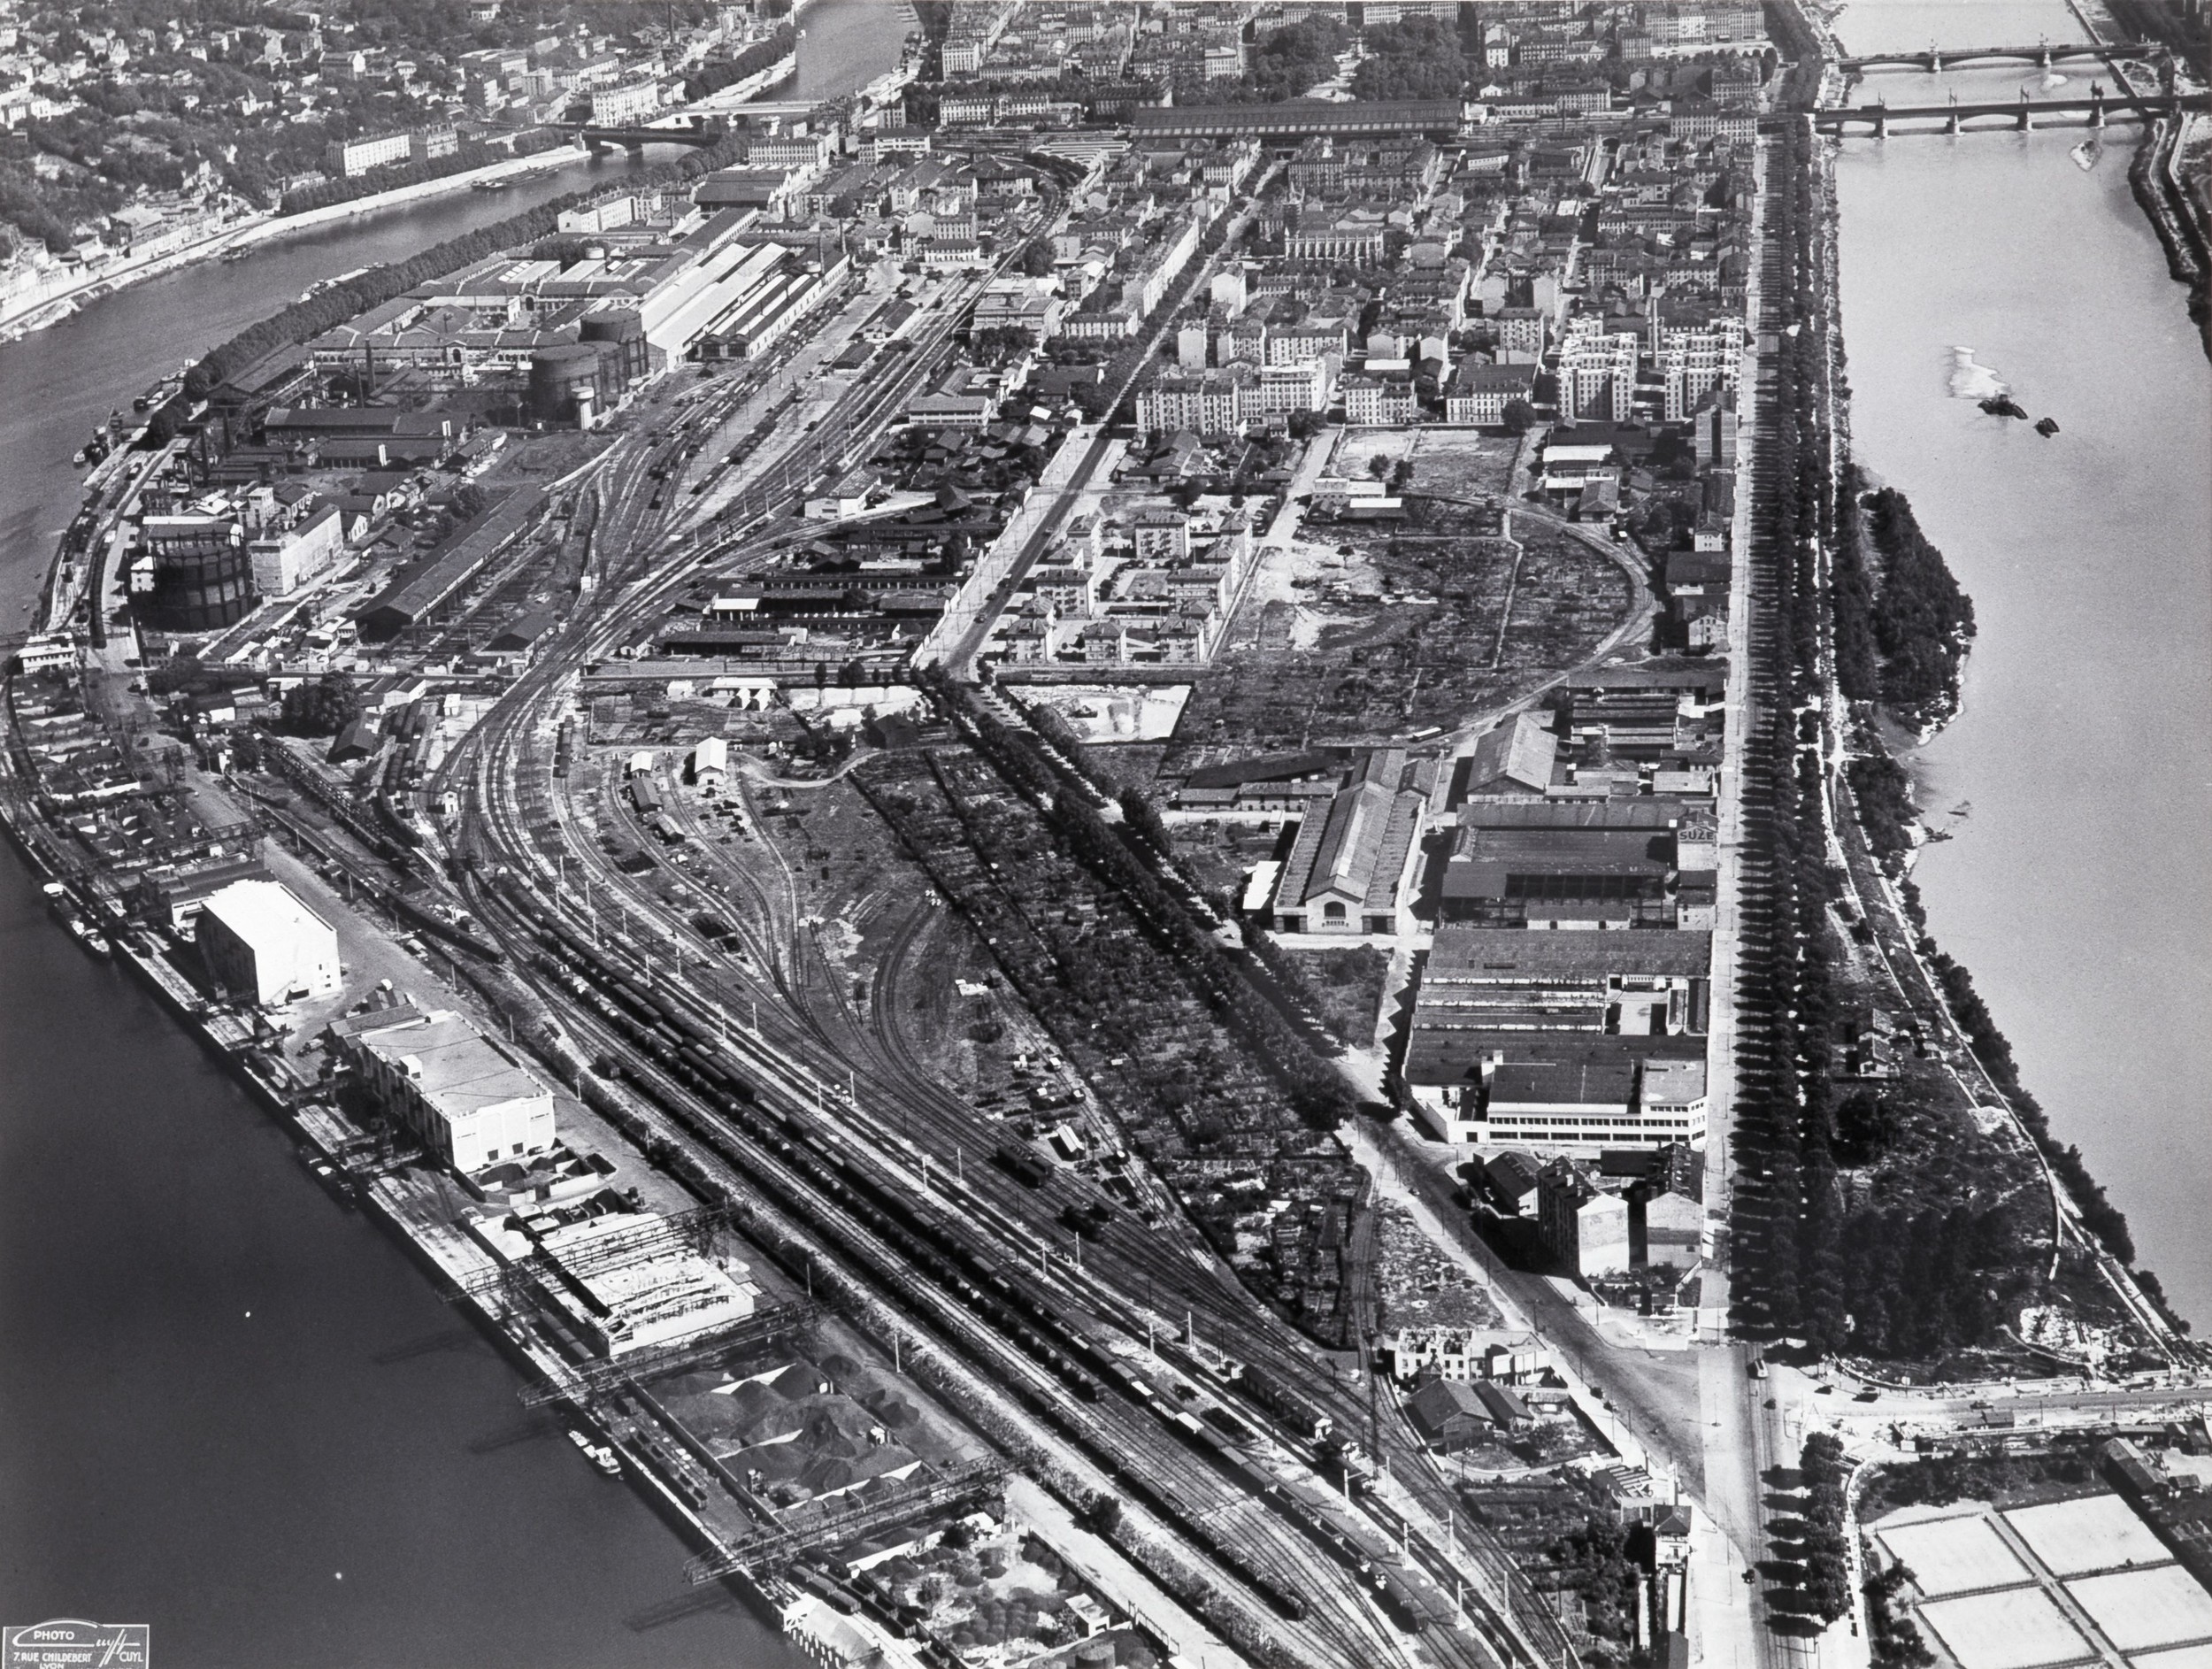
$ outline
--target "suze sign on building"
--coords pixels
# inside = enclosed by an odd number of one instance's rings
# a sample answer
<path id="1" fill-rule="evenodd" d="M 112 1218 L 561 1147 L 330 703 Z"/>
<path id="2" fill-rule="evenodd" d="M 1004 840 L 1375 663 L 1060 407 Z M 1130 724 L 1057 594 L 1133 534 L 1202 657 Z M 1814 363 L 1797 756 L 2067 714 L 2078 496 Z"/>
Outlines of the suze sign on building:
<path id="1" fill-rule="evenodd" d="M 63 1619 L 36 1625 L 0 1628 L 0 1669 L 145 1669 L 150 1662 L 150 1626 L 145 1624 L 104 1624 Z"/>

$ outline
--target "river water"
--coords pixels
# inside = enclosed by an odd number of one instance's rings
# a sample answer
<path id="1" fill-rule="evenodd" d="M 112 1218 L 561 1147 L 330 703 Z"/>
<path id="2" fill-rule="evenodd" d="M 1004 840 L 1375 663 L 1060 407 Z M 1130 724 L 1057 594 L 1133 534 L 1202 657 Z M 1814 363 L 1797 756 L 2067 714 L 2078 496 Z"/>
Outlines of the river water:
<path id="1" fill-rule="evenodd" d="M 806 1661 L 758 1619 L 680 1580 L 686 1546 L 632 1489 L 598 1475 L 550 1421 L 533 1421 L 517 1400 L 518 1373 L 434 1288 L 393 1238 L 328 1199 L 301 1167 L 282 1132 L 128 976 L 88 958 L 51 919 L 12 848 L 0 845 L 0 1624 L 69 1617 L 150 1624 L 157 1663 L 221 1669 L 294 1669 L 307 1663 L 375 1669 L 680 1669 L 708 1663 L 794 1669 Z M 315 279 L 420 248 L 636 165 L 618 157 L 576 163 L 497 193 L 465 192 L 263 244 L 249 260 L 194 267 L 117 293 L 56 327 L 0 348 L 0 627 L 19 627 L 80 492 L 70 455 L 96 422 L 155 378 L 279 307 Z M 821 93 L 863 83 L 896 63 L 905 13 L 871 0 L 820 0 L 809 10 L 800 77 Z"/>
<path id="2" fill-rule="evenodd" d="M 1878 481 L 1900 488 L 1974 600 L 1978 621 L 1960 719 L 1910 759 L 1931 822 L 1956 838 L 1925 850 L 1916 870 L 1935 938 L 1970 968 L 2061 1139 L 2077 1143 L 2131 1223 L 2140 1258 L 2198 1326 L 2212 1325 L 2212 1242 L 2202 1202 L 2212 1146 L 2212 878 L 2204 857 L 2212 793 L 2212 374 L 2154 236 L 2124 178 L 2135 129 L 2121 127 L 2086 172 L 2069 157 L 2081 130 L 1847 139 L 1839 161 L 1842 308 L 1856 454 Z M 1837 27 L 1847 50 L 1874 51 L 2086 39 L 2060 0 L 1936 4 L 1854 0 Z M 1852 103 L 1934 104 L 2057 91 L 2031 65 L 1928 75 L 1891 72 L 1870 75 Z M 2048 440 L 1950 394 L 1957 348 L 2006 384 L 2033 417 L 2055 417 L 2062 433 Z M 2077 67 L 2063 95 L 2080 97 L 2104 70 Z"/>

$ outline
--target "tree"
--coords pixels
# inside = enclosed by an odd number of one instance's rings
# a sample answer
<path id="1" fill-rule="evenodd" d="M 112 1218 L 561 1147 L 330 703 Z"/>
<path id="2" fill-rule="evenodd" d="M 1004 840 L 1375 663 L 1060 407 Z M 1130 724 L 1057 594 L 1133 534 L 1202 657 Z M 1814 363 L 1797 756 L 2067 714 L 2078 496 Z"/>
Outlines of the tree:
<path id="1" fill-rule="evenodd" d="M 1378 453 L 1370 459 L 1369 473 L 1378 481 L 1386 481 L 1391 473 L 1392 462 L 1386 454 Z"/>
<path id="2" fill-rule="evenodd" d="M 1131 787 L 1123 788 L 1118 797 L 1125 826 L 1164 859 L 1172 856 L 1169 833 L 1157 809 L 1141 789 Z"/>
<path id="3" fill-rule="evenodd" d="M 360 717 L 364 703 L 350 677 L 343 672 L 332 672 L 312 683 L 303 683 L 286 692 L 281 709 L 281 726 L 291 734 L 313 736 L 333 736 Z"/>
<path id="4" fill-rule="evenodd" d="M 1033 242 L 1025 250 L 1019 263 L 1021 273 L 1033 278 L 1048 278 L 1053 276 L 1056 271 L 1054 254 L 1048 244 L 1041 239 Z"/>
<path id="5" fill-rule="evenodd" d="M 1527 400 L 1517 396 L 1506 402 L 1502 412 L 1502 423 L 1507 433 L 1517 435 L 1525 434 L 1534 421 L 1535 414 L 1533 408 Z"/>

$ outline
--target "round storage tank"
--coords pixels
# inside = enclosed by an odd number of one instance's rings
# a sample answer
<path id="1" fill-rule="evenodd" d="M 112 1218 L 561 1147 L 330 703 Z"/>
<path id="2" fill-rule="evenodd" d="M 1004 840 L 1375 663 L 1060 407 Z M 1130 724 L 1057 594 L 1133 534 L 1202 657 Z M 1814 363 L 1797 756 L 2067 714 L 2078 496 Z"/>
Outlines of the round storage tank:
<path id="1" fill-rule="evenodd" d="M 576 420 L 580 413 L 602 411 L 612 404 L 609 361 L 614 357 L 602 342 L 580 342 L 539 349 L 532 356 L 529 382 L 529 404 L 533 414 L 549 424 Z"/>
<path id="2" fill-rule="evenodd" d="M 135 608 L 140 623 L 155 630 L 186 634 L 220 630 L 234 624 L 250 611 L 255 598 L 251 559 L 242 529 L 235 523 L 222 523 L 204 531 L 149 542 L 153 559 L 152 587 Z"/>
<path id="3" fill-rule="evenodd" d="M 580 335 L 582 342 L 608 344 L 618 350 L 617 373 L 623 388 L 642 381 L 649 373 L 649 350 L 641 316 L 634 309 L 611 309 L 588 314 L 580 323 Z"/>

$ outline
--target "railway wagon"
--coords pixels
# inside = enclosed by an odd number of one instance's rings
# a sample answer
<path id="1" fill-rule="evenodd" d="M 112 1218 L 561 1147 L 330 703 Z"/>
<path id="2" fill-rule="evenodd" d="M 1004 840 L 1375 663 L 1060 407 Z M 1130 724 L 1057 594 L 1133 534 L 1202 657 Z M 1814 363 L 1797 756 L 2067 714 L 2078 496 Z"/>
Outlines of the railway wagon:
<path id="1" fill-rule="evenodd" d="M 1255 1404 L 1302 1437 L 1314 1442 L 1329 1437 L 1333 1424 L 1329 1415 L 1318 1410 L 1271 1373 L 1254 1364 L 1240 1364 L 1234 1368 L 1230 1381 L 1234 1388 Z"/>

